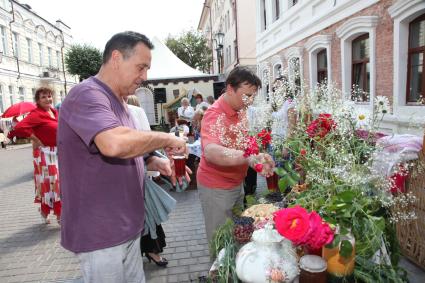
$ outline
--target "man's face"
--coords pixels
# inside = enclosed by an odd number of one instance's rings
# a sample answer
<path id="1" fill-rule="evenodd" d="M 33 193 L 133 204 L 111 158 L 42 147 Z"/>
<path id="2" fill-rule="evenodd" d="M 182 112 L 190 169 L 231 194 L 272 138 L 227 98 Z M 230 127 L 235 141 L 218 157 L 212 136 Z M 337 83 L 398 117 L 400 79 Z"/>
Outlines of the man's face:
<path id="1" fill-rule="evenodd" d="M 257 87 L 248 83 L 242 83 L 236 90 L 230 87 L 230 91 L 233 97 L 234 104 L 236 108 L 235 110 L 237 111 L 248 108 L 253 103 L 258 90 Z"/>
<path id="2" fill-rule="evenodd" d="M 202 98 L 198 98 L 200 97 L 196 98 L 196 104 L 200 104 L 202 102 Z"/>
<path id="3" fill-rule="evenodd" d="M 151 65 L 151 51 L 146 45 L 142 43 L 138 43 L 133 49 L 127 58 L 124 58 L 123 54 L 118 51 L 113 52 L 118 52 L 116 60 L 116 67 L 118 72 L 117 77 L 119 80 L 120 87 L 120 91 L 122 94 L 129 95 L 134 94 L 137 88 L 139 88 L 141 83 L 147 79 L 147 72 Z"/>

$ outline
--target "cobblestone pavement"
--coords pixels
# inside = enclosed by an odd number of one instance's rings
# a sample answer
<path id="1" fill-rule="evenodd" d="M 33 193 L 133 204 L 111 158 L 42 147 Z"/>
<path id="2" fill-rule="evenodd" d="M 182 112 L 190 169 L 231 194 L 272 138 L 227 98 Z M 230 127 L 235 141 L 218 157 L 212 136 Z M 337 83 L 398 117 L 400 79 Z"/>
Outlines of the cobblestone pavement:
<path id="1" fill-rule="evenodd" d="M 19 147 L 12 150 L 0 150 L 0 282 L 43 282 L 82 283 L 81 275 L 77 258 L 71 253 L 63 249 L 60 245 L 60 226 L 54 221 L 49 225 L 42 224 L 35 205 L 33 203 L 33 189 L 31 151 L 30 147 Z M 199 277 L 206 275 L 208 270 L 211 265 L 206 238 L 201 208 L 197 191 L 189 191 L 182 193 L 172 193 L 178 202 L 176 208 L 170 216 L 169 221 L 163 225 L 167 239 L 167 246 L 162 255 L 170 261 L 167 268 L 158 267 L 144 259 L 144 266 L 147 282 L 197 282 Z M 415 283 L 425 282 L 425 272 L 403 258 L 401 264 L 409 273 L 410 282 Z M 262 184 L 265 180 L 259 180 Z"/>
<path id="2" fill-rule="evenodd" d="M 33 204 L 33 189 L 31 151 L 29 147 L 20 147 L 15 150 L 0 150 L 0 282 L 64 282 L 71 283 L 82 282 L 77 257 L 72 253 L 67 251 L 60 246 L 60 227 L 52 218 L 52 224 L 47 225 L 42 224 L 37 210 L 37 206 Z M 144 266 L 147 282 L 197 282 L 199 276 L 206 275 L 211 265 L 200 203 L 197 191 L 187 191 L 183 193 L 171 193 L 178 201 L 176 209 L 172 213 L 168 222 L 163 225 L 167 239 L 167 245 L 163 255 L 170 261 L 167 268 L 158 267 L 144 259 Z"/>

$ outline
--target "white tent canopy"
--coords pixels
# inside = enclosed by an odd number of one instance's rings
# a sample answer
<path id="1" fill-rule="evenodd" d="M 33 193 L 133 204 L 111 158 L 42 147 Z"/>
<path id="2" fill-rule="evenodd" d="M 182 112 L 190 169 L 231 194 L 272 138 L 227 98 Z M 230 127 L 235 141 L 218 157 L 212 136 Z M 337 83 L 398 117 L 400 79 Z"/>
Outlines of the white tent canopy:
<path id="1" fill-rule="evenodd" d="M 152 61 L 150 70 L 148 72 L 148 80 L 155 80 L 168 79 L 179 78 L 200 77 L 211 76 L 201 72 L 189 66 L 181 60 L 163 43 L 157 38 L 153 37 L 152 41 L 154 48 L 152 51 Z"/>

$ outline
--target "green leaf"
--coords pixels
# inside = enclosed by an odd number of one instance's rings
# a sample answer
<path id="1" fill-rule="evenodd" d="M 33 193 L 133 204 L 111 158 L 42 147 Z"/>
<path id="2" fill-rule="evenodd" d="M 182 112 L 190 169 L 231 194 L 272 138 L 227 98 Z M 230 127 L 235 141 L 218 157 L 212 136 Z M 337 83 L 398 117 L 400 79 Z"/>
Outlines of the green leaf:
<path id="1" fill-rule="evenodd" d="M 280 180 L 278 182 L 278 186 L 280 191 L 283 192 L 285 191 L 288 186 L 288 182 L 287 178 L 280 178 Z"/>
<path id="2" fill-rule="evenodd" d="M 292 167 L 290 163 L 291 162 L 286 161 L 288 162 L 284 162 L 284 167 L 287 172 L 289 172 L 293 171 Z"/>
<path id="3" fill-rule="evenodd" d="M 288 174 L 284 169 L 279 167 L 280 168 L 275 168 L 275 171 L 278 176 L 282 177 Z"/>
<path id="4" fill-rule="evenodd" d="M 326 245 L 326 248 L 331 249 L 336 248 L 334 247 L 338 246 L 341 241 L 341 238 L 339 234 L 335 235 L 335 236 L 333 240 L 330 244 Z"/>
<path id="5" fill-rule="evenodd" d="M 344 240 L 341 242 L 339 254 L 343 257 L 348 258 L 351 256 L 353 249 L 353 247 L 350 241 L 346 240 Z"/>
<path id="6" fill-rule="evenodd" d="M 298 181 L 293 179 L 290 175 L 287 176 L 288 184 L 291 188 L 292 187 L 296 185 L 297 183 L 298 185 Z"/>
<path id="7" fill-rule="evenodd" d="M 352 191 L 345 191 L 343 192 L 339 194 L 338 193 L 338 198 L 339 198 L 345 202 L 348 203 L 352 202 L 356 195 L 356 193 Z"/>

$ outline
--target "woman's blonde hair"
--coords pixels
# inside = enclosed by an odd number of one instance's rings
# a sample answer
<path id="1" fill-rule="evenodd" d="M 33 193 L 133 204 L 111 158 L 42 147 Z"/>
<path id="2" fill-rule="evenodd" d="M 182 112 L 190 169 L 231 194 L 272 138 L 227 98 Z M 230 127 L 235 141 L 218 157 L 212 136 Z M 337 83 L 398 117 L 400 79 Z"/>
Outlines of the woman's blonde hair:
<path id="1" fill-rule="evenodd" d="M 181 99 L 181 104 L 183 104 L 183 102 L 187 102 L 190 106 L 190 102 L 188 98 L 185 97 Z"/>
<path id="2" fill-rule="evenodd" d="M 135 95 L 129 95 L 127 98 L 127 104 L 136 106 L 141 107 L 138 97 Z"/>

